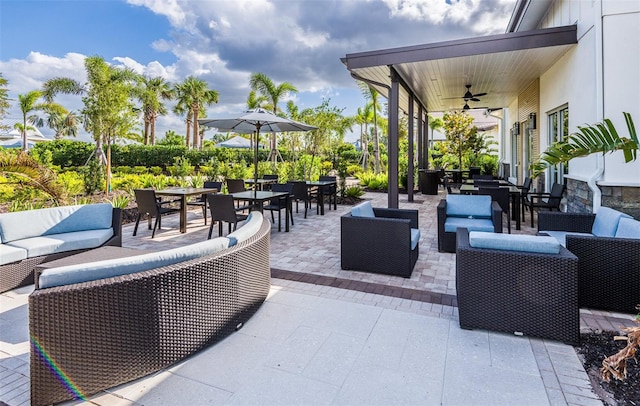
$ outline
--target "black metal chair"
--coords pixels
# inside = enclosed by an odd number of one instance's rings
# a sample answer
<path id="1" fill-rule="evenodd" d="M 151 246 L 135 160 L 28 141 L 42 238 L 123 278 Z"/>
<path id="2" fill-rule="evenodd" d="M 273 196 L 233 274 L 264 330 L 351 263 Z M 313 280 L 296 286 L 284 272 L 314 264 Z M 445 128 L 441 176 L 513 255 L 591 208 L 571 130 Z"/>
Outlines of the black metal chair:
<path id="1" fill-rule="evenodd" d="M 334 205 L 337 204 L 337 183 L 336 184 L 323 187 L 323 196 L 329 196 L 329 210 L 331 210 L 332 197 Z M 337 177 L 335 176 L 320 176 L 318 181 L 330 181 L 337 182 Z"/>
<path id="2" fill-rule="evenodd" d="M 304 218 L 307 218 L 307 211 L 311 206 L 313 200 L 313 196 L 309 192 L 307 185 L 305 181 L 291 181 L 287 183 L 292 185 L 292 198 L 296 203 L 296 213 L 298 213 L 299 207 L 299 202 L 303 201 L 305 205 Z"/>
<path id="3" fill-rule="evenodd" d="M 187 204 L 189 206 L 198 206 L 202 207 L 204 222 L 205 226 L 207 223 L 207 203 L 206 194 L 203 194 L 194 201 L 188 201 Z M 220 193 L 222 189 L 222 182 L 210 181 L 205 181 L 203 185 L 204 188 L 215 188 Z"/>
<path id="4" fill-rule="evenodd" d="M 148 215 L 148 229 L 152 230 L 151 221 L 154 216 L 156 219 L 153 226 L 152 237 L 153 239 L 155 235 L 156 229 L 161 229 L 161 219 L 162 215 L 181 211 L 181 208 L 170 207 L 166 205 L 176 202 L 174 200 L 166 201 L 160 201 L 155 194 L 155 190 L 149 189 L 135 189 L 134 192 L 136 201 L 138 208 L 138 212 L 135 225 L 134 227 L 133 236 L 136 236 L 139 222 L 143 214 Z"/>
<path id="5" fill-rule="evenodd" d="M 528 199 L 522 203 L 531 211 L 531 227 L 534 227 L 534 208 L 543 209 L 547 209 L 551 211 L 555 210 L 560 211 L 560 206 L 565 187 L 563 184 L 554 183 L 550 193 L 527 193 Z"/>
<path id="6" fill-rule="evenodd" d="M 525 179 L 522 185 L 518 185 L 516 186 L 521 192 L 521 197 L 522 217 L 522 221 L 526 221 L 525 214 L 525 210 L 526 208 L 525 203 L 528 199 L 528 195 L 530 191 L 532 183 L 532 179 L 529 177 L 525 177 Z"/>
<path id="7" fill-rule="evenodd" d="M 236 193 L 246 191 L 245 183 L 243 179 L 226 179 L 227 189 L 227 193 Z M 235 203 L 236 205 L 236 210 L 241 211 L 245 211 L 249 209 L 250 205 L 246 202 L 241 203 L 241 201 L 236 199 Z"/>
<path id="8" fill-rule="evenodd" d="M 458 190 L 454 192 L 453 189 L 454 189 L 451 182 L 450 178 L 448 176 L 444 176 L 443 178 L 443 182 L 444 186 L 446 189 L 448 194 L 460 194 L 459 188 Z"/>
<path id="9" fill-rule="evenodd" d="M 278 210 L 278 231 L 281 231 L 281 209 L 289 210 L 292 225 L 294 224 L 293 217 L 291 201 L 285 197 L 278 197 L 270 200 L 269 204 L 263 205 L 263 210 L 267 210 L 271 212 L 272 223 L 275 221 L 273 212 Z M 271 192 L 286 192 L 291 196 L 293 192 L 293 185 L 288 183 L 286 184 L 273 184 L 271 188 Z"/>
<path id="10" fill-rule="evenodd" d="M 479 179 L 475 178 L 474 177 L 473 182 L 474 187 L 482 188 L 487 188 L 491 187 L 496 188 L 500 186 L 500 185 L 498 180 Z"/>
<path id="11" fill-rule="evenodd" d="M 472 176 L 472 180 L 494 180 L 493 175 L 479 174 L 473 174 Z"/>
<path id="12" fill-rule="evenodd" d="M 497 202 L 502 210 L 503 214 L 507 214 L 507 219 L 508 233 L 511 234 L 511 219 L 510 200 L 509 189 L 505 187 L 479 187 L 478 194 L 483 195 L 490 195 L 493 201 Z"/>
<path id="13" fill-rule="evenodd" d="M 222 236 L 222 222 L 227 222 L 229 225 L 229 233 L 231 233 L 233 223 L 234 232 L 237 228 L 237 223 L 240 221 L 244 221 L 249 216 L 238 212 L 235 206 L 233 196 L 222 194 L 206 194 L 211 216 L 211 222 L 208 234 L 208 239 L 211 239 L 214 223 L 218 221 L 219 231 L 219 236 Z"/>

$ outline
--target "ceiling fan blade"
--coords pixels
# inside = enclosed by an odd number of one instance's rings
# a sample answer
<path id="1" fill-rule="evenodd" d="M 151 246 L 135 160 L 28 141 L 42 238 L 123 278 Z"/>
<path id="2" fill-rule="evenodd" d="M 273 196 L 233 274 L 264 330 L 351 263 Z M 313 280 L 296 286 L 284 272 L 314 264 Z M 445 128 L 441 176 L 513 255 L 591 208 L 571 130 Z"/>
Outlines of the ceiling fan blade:
<path id="1" fill-rule="evenodd" d="M 487 95 L 487 93 L 486 92 L 482 93 L 474 94 L 473 97 L 479 97 Z"/>
<path id="2" fill-rule="evenodd" d="M 472 98 L 468 100 L 476 102 L 482 101 L 481 100 L 475 97 Z"/>

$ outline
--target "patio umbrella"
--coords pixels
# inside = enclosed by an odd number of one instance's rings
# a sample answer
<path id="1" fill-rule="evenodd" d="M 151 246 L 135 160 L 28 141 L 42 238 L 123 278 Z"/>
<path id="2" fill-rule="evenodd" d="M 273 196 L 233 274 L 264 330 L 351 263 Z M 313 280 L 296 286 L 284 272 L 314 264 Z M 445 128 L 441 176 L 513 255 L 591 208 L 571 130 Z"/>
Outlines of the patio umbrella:
<path id="1" fill-rule="evenodd" d="M 220 131 L 229 131 L 239 133 L 256 133 L 256 140 L 254 144 L 254 185 L 257 185 L 258 173 L 257 165 L 258 163 L 258 143 L 260 131 L 267 132 L 306 131 L 313 130 L 317 128 L 306 124 L 275 115 L 274 113 L 261 108 L 256 108 L 244 112 L 236 116 L 225 117 L 221 118 L 214 118 L 198 119 L 200 125 L 217 128 Z"/>
<path id="2" fill-rule="evenodd" d="M 250 141 L 245 138 L 239 136 L 235 136 L 227 140 L 215 144 L 215 147 L 238 148 L 250 148 Z"/>

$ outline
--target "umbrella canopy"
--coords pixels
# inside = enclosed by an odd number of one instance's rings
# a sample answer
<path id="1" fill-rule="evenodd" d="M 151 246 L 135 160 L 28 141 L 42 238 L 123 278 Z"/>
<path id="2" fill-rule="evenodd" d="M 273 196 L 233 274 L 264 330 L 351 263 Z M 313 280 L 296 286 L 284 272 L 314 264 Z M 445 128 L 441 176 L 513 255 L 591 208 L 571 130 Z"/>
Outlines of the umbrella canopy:
<path id="1" fill-rule="evenodd" d="M 261 108 L 256 108 L 244 112 L 236 116 L 232 116 L 220 118 L 211 118 L 199 119 L 198 121 L 201 126 L 213 127 L 221 131 L 227 131 L 239 133 L 256 133 L 256 139 L 254 145 L 254 185 L 257 184 L 258 173 L 257 171 L 258 141 L 260 132 L 308 131 L 316 129 L 316 127 L 275 115 L 274 113 Z"/>
<path id="2" fill-rule="evenodd" d="M 0 141 L 0 147 L 7 148 L 22 148 L 23 144 L 22 140 L 20 139 L 15 140 L 9 139 L 8 140 Z M 35 142 L 29 141 L 27 143 L 29 149 L 31 149 L 35 144 Z"/>
<path id="3" fill-rule="evenodd" d="M 249 140 L 245 138 L 239 136 L 235 136 L 231 138 L 228 138 L 230 139 L 215 144 L 215 147 L 238 148 L 250 148 L 251 144 Z"/>

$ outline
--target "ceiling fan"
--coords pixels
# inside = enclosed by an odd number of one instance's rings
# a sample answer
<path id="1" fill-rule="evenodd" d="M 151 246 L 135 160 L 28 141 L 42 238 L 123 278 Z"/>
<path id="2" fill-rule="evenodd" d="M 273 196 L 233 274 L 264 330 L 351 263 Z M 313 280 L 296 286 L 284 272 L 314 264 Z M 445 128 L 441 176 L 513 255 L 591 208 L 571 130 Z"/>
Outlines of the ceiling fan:
<path id="1" fill-rule="evenodd" d="M 463 97 L 458 97 L 448 98 L 450 99 L 454 99 L 463 98 L 466 102 L 471 101 L 478 102 L 481 100 L 477 98 L 480 97 L 484 96 L 488 93 L 484 92 L 484 93 L 473 94 L 470 90 L 470 89 L 472 85 L 470 84 L 465 85 L 465 86 L 467 90 Z"/>

